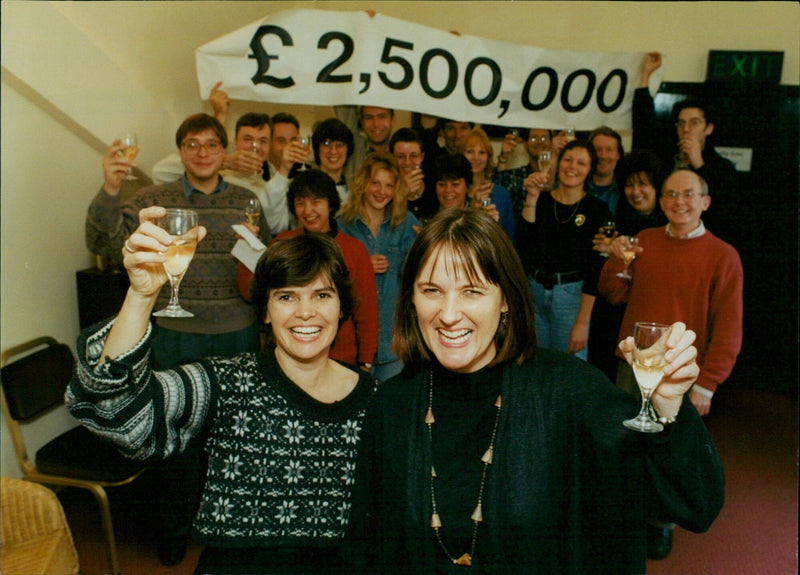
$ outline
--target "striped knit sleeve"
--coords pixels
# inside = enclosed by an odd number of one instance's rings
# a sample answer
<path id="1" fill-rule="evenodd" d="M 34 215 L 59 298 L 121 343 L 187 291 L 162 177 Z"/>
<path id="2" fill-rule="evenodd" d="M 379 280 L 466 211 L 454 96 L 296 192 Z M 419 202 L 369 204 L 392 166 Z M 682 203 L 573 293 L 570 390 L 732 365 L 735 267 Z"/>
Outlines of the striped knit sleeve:
<path id="1" fill-rule="evenodd" d="M 213 364 L 205 361 L 183 365 L 171 370 L 157 372 L 150 369 L 150 343 L 152 335 L 151 325 L 143 339 L 130 351 L 104 363 L 99 363 L 104 343 L 114 319 L 81 333 L 77 342 L 78 360 L 75 373 L 67 389 L 65 397 L 69 412 L 94 434 L 111 443 L 125 456 L 144 461 L 165 459 L 174 453 L 182 451 L 189 439 L 200 434 L 207 422 L 217 387 Z"/>

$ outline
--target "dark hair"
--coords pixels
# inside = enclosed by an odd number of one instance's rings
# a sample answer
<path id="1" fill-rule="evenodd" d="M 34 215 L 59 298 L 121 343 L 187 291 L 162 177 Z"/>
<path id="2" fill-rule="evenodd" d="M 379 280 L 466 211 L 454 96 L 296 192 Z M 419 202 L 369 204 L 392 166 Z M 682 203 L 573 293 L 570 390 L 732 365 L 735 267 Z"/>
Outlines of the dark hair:
<path id="1" fill-rule="evenodd" d="M 292 215 L 296 217 L 295 208 L 294 204 L 296 199 L 309 197 L 318 198 L 323 198 L 328 200 L 330 213 L 329 218 L 332 228 L 335 228 L 335 214 L 340 210 L 341 202 L 335 183 L 332 178 L 320 170 L 312 169 L 311 170 L 299 171 L 290 183 L 287 195 L 287 200 L 289 209 Z"/>
<path id="2" fill-rule="evenodd" d="M 271 127 L 270 117 L 266 114 L 260 113 L 246 113 L 240 117 L 236 123 L 235 130 L 235 134 L 238 135 L 240 128 L 245 127 L 261 128 L 266 125 Z"/>
<path id="3" fill-rule="evenodd" d="M 464 178 L 467 188 L 473 184 L 473 174 L 471 165 L 464 155 L 458 154 L 445 154 L 436 159 L 436 170 L 434 182 L 445 181 L 452 181 Z"/>
<path id="4" fill-rule="evenodd" d="M 340 247 L 332 238 L 324 234 L 308 233 L 294 236 L 277 241 L 270 245 L 256 266 L 251 295 L 258 323 L 264 323 L 270 294 L 273 290 L 294 286 L 306 286 L 322 275 L 326 277 L 332 282 L 340 301 L 340 324 L 351 316 L 356 303 L 349 273 Z M 273 337 L 272 330 L 266 330 L 266 343 L 270 343 Z"/>
<path id="5" fill-rule="evenodd" d="M 627 184 L 628 180 L 637 174 L 641 173 L 645 173 L 654 189 L 660 194 L 661 188 L 667 175 L 657 154 L 649 150 L 636 150 L 626 154 L 624 165 L 624 169 L 618 182 L 623 189 Z"/>
<path id="6" fill-rule="evenodd" d="M 287 113 L 281 112 L 273 115 L 272 120 L 272 125 L 285 123 L 294 125 L 299 131 L 300 125 L 298 120 L 294 115 Z"/>
<path id="7" fill-rule="evenodd" d="M 397 130 L 392 136 L 389 143 L 389 150 L 393 155 L 395 144 L 399 142 L 415 142 L 419 144 L 421 152 L 424 151 L 424 147 L 422 139 L 418 132 L 411 128 L 404 127 Z"/>
<path id="8" fill-rule="evenodd" d="M 444 118 L 441 122 L 441 129 L 445 128 L 446 124 L 451 123 L 465 123 L 469 124 L 471 130 L 475 127 L 475 122 L 458 120 L 446 118 Z"/>
<path id="9" fill-rule="evenodd" d="M 574 140 L 566 144 L 559 154 L 557 165 L 559 167 L 563 157 L 567 151 L 577 148 L 585 149 L 589 153 L 591 162 L 590 169 L 585 181 L 589 182 L 597 168 L 598 160 L 596 151 L 593 145 L 589 141 L 577 139 L 579 140 Z"/>
<path id="10" fill-rule="evenodd" d="M 680 112 L 685 109 L 690 108 L 696 108 L 701 110 L 707 124 L 714 124 L 716 117 L 716 110 L 711 101 L 704 97 L 694 96 L 678 102 L 673 105 L 671 114 L 673 122 L 677 122 Z"/>
<path id="11" fill-rule="evenodd" d="M 382 106 L 381 106 L 362 105 L 358 107 L 358 114 L 359 120 L 364 117 L 363 116 L 363 109 L 366 107 L 375 107 L 385 109 L 389 111 L 391 117 L 395 116 L 394 115 L 394 109 L 390 108 L 386 108 Z"/>
<path id="12" fill-rule="evenodd" d="M 392 349 L 405 364 L 432 359 L 421 333 L 414 303 L 414 290 L 419 274 L 431 257 L 445 258 L 449 261 L 441 263 L 450 270 L 457 268 L 474 282 L 482 275 L 490 284 L 499 287 L 509 309 L 498 326 L 494 338 L 497 354 L 490 365 L 516 360 L 520 364 L 533 355 L 536 344 L 534 313 L 528 280 L 518 255 L 509 237 L 498 223 L 484 211 L 471 209 L 451 208 L 439 212 L 422 228 L 408 252 L 403 269 L 396 313 Z"/>
<path id="13" fill-rule="evenodd" d="M 312 135 L 312 147 L 316 164 L 320 165 L 319 149 L 323 142 L 328 141 L 342 141 L 347 147 L 347 159 L 349 159 L 354 150 L 354 137 L 352 131 L 340 120 L 336 118 L 329 118 L 319 123 L 315 128 Z"/>
<path id="14" fill-rule="evenodd" d="M 184 139 L 190 134 L 196 134 L 210 129 L 214 131 L 223 148 L 227 148 L 228 142 L 227 134 L 223 125 L 214 117 L 204 113 L 200 113 L 187 117 L 177 129 L 175 139 L 177 147 L 181 149 Z"/>

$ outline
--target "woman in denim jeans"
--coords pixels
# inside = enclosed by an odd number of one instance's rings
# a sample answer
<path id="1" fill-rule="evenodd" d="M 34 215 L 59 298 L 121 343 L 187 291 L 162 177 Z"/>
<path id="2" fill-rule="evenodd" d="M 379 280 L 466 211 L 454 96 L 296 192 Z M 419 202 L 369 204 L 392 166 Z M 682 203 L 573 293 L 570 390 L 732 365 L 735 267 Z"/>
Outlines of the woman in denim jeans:
<path id="1" fill-rule="evenodd" d="M 379 336 L 378 351 L 372 373 L 379 381 L 385 381 L 402 370 L 403 364 L 391 350 L 391 344 L 401 269 L 407 253 L 416 236 L 415 227 L 419 227 L 419 222 L 413 214 L 407 211 L 406 189 L 394 159 L 389 156 L 373 153 L 365 161 L 352 184 L 350 198 L 343 208 L 337 222 L 341 231 L 362 241 L 370 255 L 374 271 L 378 296 Z"/>
<path id="2" fill-rule="evenodd" d="M 533 172 L 525 181 L 526 195 L 516 233 L 516 247 L 528 276 L 534 302 L 537 338 L 540 346 L 572 353 L 582 359 L 586 359 L 591 311 L 597 294 L 597 282 L 604 260 L 593 248 L 593 238 L 609 214 L 607 204 L 586 193 L 584 186 L 598 165 L 594 147 L 586 141 L 576 140 L 566 145 L 559 155 L 557 169 L 557 187 L 551 191 L 544 191 L 548 180 L 547 175 L 540 172 Z"/>

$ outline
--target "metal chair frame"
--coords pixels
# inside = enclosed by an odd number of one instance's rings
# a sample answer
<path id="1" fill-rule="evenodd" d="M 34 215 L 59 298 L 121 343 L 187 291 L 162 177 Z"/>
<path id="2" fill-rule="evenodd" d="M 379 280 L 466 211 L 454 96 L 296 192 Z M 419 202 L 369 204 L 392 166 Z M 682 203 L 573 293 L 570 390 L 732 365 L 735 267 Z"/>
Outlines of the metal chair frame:
<path id="1" fill-rule="evenodd" d="M 111 569 L 110 573 L 120 575 L 119 562 L 109 501 L 105 488 L 122 486 L 131 482 L 145 471 L 144 467 L 132 475 L 118 482 L 110 482 L 99 480 L 90 480 L 79 478 L 41 473 L 37 469 L 35 463 L 29 458 L 20 423 L 12 417 L 2 386 L 0 386 L 0 398 L 2 402 L 2 407 L 6 420 L 18 463 L 23 473 L 25 480 L 50 485 L 70 486 L 88 490 L 92 493 L 97 501 L 100 511 L 103 532 L 105 537 L 108 562 Z M 60 343 L 52 337 L 44 336 L 5 350 L 0 355 L 0 367 L 4 367 L 11 358 L 45 345 L 52 345 Z"/>

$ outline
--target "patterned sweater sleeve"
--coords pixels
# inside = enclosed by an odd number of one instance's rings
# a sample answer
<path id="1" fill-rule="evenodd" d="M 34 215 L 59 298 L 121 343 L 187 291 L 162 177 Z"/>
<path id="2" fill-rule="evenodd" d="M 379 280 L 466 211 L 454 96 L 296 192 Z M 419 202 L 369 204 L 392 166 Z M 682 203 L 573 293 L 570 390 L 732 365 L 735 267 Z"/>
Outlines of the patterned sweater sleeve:
<path id="1" fill-rule="evenodd" d="M 139 344 L 124 354 L 100 364 L 100 356 L 107 336 L 113 324 L 114 319 L 81 333 L 77 342 L 78 361 L 75 374 L 67 388 L 65 399 L 70 413 L 95 435 L 111 443 L 125 456 L 143 461 L 162 460 L 184 449 L 188 440 L 200 434 L 211 417 L 217 385 L 213 364 L 207 361 L 201 361 L 165 371 L 153 371 L 150 366 L 151 326 Z"/>

